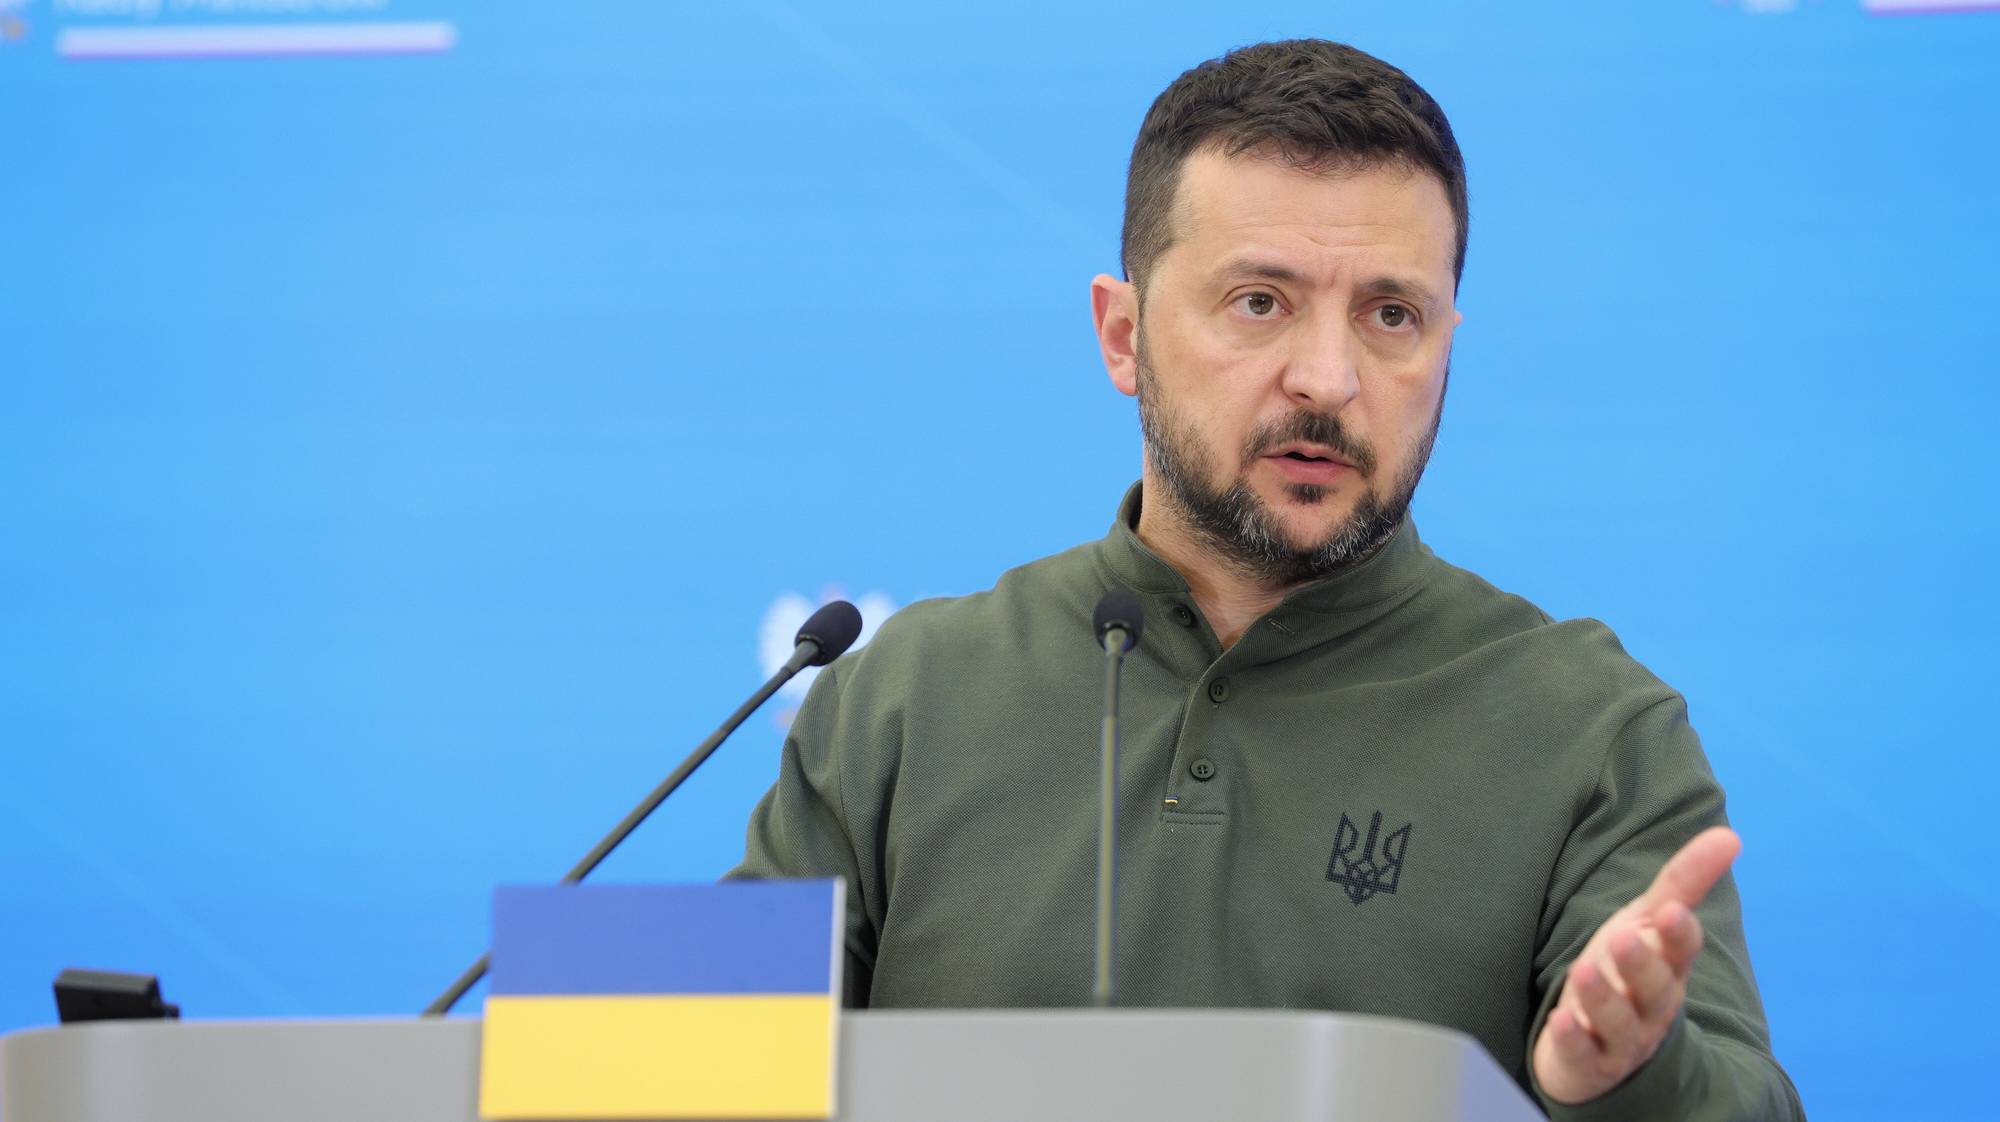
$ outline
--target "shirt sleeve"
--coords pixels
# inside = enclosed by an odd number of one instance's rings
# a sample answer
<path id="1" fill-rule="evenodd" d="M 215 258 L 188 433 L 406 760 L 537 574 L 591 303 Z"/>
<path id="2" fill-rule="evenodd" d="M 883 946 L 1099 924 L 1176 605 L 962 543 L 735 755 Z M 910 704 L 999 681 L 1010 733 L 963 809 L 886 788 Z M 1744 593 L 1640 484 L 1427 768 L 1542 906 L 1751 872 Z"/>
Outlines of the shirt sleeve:
<path id="1" fill-rule="evenodd" d="M 1727 824 L 1723 792 L 1713 776 L 1678 695 L 1644 707 L 1615 737 L 1596 787 L 1562 850 L 1551 886 L 1536 969 L 1541 1002 L 1528 1036 L 1530 1082 L 1553 1122 L 1605 1122 L 1654 1118 L 1712 1122 L 1757 1122 L 1805 1119 L 1797 1092 L 1772 1055 L 1766 1022 L 1747 952 L 1738 895 L 1731 875 L 1725 874 L 1697 909 L 1705 943 L 1691 970 L 1684 1009 L 1652 1058 L 1620 1085 L 1593 1100 L 1571 1106 L 1555 1103 L 1533 1079 L 1533 1046 L 1560 993 L 1570 965 L 1606 918 L 1645 890 L 1666 860 L 1704 828 Z"/>
<path id="2" fill-rule="evenodd" d="M 873 897 L 873 881 L 858 854 L 849 826 L 840 761 L 834 747 L 839 709 L 841 661 L 820 672 L 785 738 L 778 777 L 750 815 L 744 860 L 724 876 L 728 879 L 843 877 L 847 891 L 843 1003 L 849 1007 L 866 1007 L 871 989 L 876 942 L 867 904 Z"/>

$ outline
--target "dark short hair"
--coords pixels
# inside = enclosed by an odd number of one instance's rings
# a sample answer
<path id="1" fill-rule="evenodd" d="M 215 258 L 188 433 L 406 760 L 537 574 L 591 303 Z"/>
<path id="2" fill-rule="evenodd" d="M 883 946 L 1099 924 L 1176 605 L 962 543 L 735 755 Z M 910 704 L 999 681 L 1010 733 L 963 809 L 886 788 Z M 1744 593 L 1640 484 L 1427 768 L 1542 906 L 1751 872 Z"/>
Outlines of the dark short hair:
<path id="1" fill-rule="evenodd" d="M 1211 146 L 1230 157 L 1270 150 L 1295 168 L 1338 173 L 1395 164 L 1434 175 L 1443 186 L 1456 223 L 1454 283 L 1462 276 L 1469 222 L 1464 162 L 1445 114 L 1433 98 L 1403 71 L 1351 46 L 1318 39 L 1297 39 L 1242 47 L 1185 71 L 1157 97 L 1141 125 L 1129 166 L 1121 255 L 1128 279 L 1141 284 L 1173 240 L 1172 220 L 1177 186 L 1187 157 Z"/>

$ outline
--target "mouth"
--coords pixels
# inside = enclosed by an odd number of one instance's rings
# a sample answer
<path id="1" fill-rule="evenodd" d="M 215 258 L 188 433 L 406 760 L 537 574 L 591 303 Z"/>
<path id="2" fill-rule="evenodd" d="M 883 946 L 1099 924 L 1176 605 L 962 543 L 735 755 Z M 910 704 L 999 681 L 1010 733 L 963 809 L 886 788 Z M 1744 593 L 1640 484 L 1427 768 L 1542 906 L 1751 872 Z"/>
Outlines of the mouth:
<path id="1" fill-rule="evenodd" d="M 1328 486 L 1357 470 L 1354 464 L 1334 450 L 1323 445 L 1294 442 L 1278 446 L 1264 453 L 1260 459 L 1274 467 L 1283 479 L 1291 483 Z"/>
<path id="2" fill-rule="evenodd" d="M 1265 459 L 1280 459 L 1300 463 L 1327 463 L 1351 469 L 1355 467 L 1352 461 L 1327 446 L 1295 442 L 1281 445 L 1263 454 Z"/>

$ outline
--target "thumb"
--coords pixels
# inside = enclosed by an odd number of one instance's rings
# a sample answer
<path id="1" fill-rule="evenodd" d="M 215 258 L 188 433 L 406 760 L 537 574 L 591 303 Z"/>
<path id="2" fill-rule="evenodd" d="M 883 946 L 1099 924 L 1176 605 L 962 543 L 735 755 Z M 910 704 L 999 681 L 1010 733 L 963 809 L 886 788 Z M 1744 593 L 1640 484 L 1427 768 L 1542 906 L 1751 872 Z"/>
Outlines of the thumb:
<path id="1" fill-rule="evenodd" d="M 1696 907 L 1730 866 L 1742 849 L 1741 839 L 1733 830 L 1718 826 L 1705 830 L 1689 841 L 1665 863 L 1641 899 L 1646 909 L 1651 910 L 1669 902 L 1678 902 L 1691 909 Z"/>

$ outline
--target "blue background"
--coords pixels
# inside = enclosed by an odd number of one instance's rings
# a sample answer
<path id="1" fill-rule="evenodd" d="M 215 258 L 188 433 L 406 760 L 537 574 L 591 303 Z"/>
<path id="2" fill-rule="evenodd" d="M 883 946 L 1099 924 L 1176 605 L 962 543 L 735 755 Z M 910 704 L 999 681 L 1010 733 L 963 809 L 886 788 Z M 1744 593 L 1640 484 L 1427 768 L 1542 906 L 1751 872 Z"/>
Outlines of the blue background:
<path id="1" fill-rule="evenodd" d="M 1689 700 L 1748 847 L 1737 869 L 1776 1046 L 1816 1119 L 1997 1117 L 1995 739 L 1988 708 L 1996 519 L 1993 444 L 2000 14 L 1871 17 L 1853 3 L 1340 3 L 806 7 L 397 3 L 375 18 L 452 18 L 459 45 L 432 56 L 148 62 L 62 61 L 51 37 L 85 19 L 30 2 L 22 39 L 0 44 L 0 1031 L 53 1019 L 47 984 L 67 964 L 157 972 L 192 1016 L 415 1012 L 481 950 L 494 884 L 553 879 L 759 680 L 758 628 L 777 598 L 835 588 L 908 600 L 983 588 L 1004 568 L 1101 534 L 1139 461 L 1133 406 L 1106 383 L 1088 326 L 1087 280 L 1115 266 L 1125 155 L 1150 99 L 1182 69 L 1238 43 L 1307 33 L 1351 41 L 1409 70 L 1450 112 L 1469 162 L 1474 215 L 1450 403 L 1416 512 L 1439 554 L 1563 616 L 1596 615 Z M 740 855 L 742 820 L 776 768 L 777 713 L 761 714 L 602 870 L 610 881 L 709 879 Z"/>

